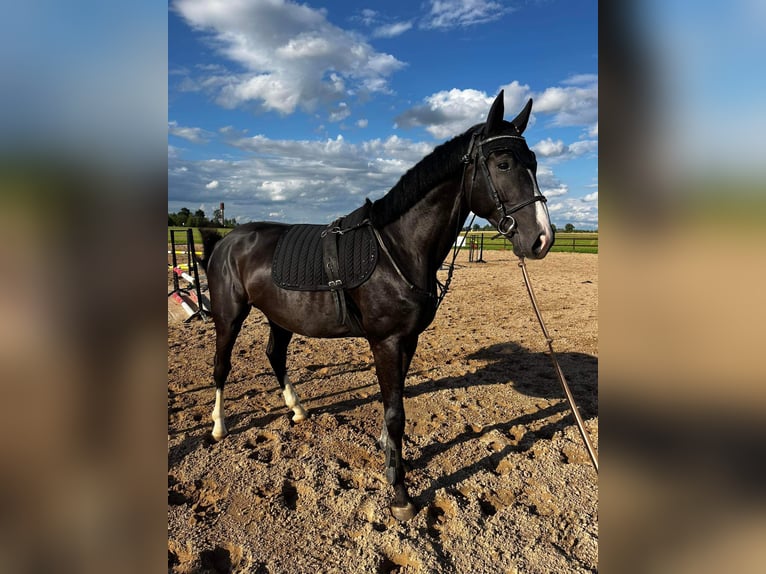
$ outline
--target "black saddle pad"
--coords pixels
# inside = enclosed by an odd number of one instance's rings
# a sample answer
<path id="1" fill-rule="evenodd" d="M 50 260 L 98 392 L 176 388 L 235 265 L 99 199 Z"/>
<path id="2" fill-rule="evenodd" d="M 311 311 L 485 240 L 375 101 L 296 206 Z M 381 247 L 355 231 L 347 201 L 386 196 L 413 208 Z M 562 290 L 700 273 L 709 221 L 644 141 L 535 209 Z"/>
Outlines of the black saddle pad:
<path id="1" fill-rule="evenodd" d="M 272 267 L 272 278 L 279 287 L 290 290 L 305 290 L 310 291 L 329 290 L 328 281 L 324 268 L 322 242 L 321 234 L 328 226 L 309 224 L 300 224 L 289 226 L 279 239 L 275 250 Z M 366 281 L 375 269 L 378 257 L 377 241 L 369 224 L 349 230 L 363 222 L 367 217 L 369 202 L 365 205 L 343 218 L 339 226 L 345 233 L 337 235 L 340 275 L 344 288 L 349 289 L 357 287 Z"/>

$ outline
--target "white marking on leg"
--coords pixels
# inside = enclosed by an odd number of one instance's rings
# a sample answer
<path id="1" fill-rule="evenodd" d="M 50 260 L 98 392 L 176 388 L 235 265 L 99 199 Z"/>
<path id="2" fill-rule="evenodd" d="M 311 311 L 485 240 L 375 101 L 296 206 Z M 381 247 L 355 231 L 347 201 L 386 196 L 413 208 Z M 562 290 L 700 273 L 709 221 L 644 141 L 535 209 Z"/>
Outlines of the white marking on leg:
<path id="1" fill-rule="evenodd" d="M 216 399 L 214 408 L 212 413 L 212 417 L 214 424 L 212 435 L 215 440 L 220 441 L 229 434 L 225 424 L 225 419 L 223 405 L 223 389 L 216 389 Z"/>
<path id="2" fill-rule="evenodd" d="M 386 425 L 384 421 L 382 428 L 381 435 L 379 439 L 379 443 L 382 449 L 385 451 L 387 447 L 389 441 L 389 437 Z"/>
<path id="3" fill-rule="evenodd" d="M 292 418 L 293 422 L 299 422 L 305 420 L 308 416 L 306 411 L 302 405 L 298 396 L 289 380 L 289 379 L 286 373 L 284 380 L 285 386 L 283 393 L 284 399 L 287 407 L 293 410 L 294 414 Z"/>

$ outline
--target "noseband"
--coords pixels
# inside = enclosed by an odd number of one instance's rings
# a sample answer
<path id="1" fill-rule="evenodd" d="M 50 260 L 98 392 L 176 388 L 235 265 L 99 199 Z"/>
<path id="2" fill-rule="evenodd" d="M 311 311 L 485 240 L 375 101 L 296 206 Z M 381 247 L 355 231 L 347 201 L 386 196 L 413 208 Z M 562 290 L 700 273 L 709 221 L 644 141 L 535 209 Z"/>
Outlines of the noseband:
<path id="1" fill-rule="evenodd" d="M 500 217 L 496 226 L 499 233 L 510 238 L 516 231 L 517 224 L 515 219 L 511 214 L 537 201 L 547 202 L 547 198 L 541 194 L 536 194 L 531 198 L 507 208 L 501 200 L 488 169 L 487 161 L 492 153 L 512 148 L 502 141 L 510 139 L 525 141 L 522 136 L 510 135 L 503 135 L 479 139 L 479 132 L 475 132 L 472 136 L 468 150 L 463 159 L 465 167 L 476 160 L 476 164 L 481 168 L 491 198 L 494 202 Z M 474 170 L 468 195 L 469 205 L 476 176 L 477 169 Z"/>

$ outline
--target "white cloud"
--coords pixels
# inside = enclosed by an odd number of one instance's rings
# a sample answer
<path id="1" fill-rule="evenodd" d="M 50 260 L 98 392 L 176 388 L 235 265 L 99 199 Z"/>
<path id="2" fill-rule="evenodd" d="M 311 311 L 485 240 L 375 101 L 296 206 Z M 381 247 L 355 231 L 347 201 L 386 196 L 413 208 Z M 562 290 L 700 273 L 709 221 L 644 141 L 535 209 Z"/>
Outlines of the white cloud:
<path id="1" fill-rule="evenodd" d="M 225 159 L 190 161 L 175 157 L 169 159 L 169 179 L 168 198 L 170 210 L 202 202 L 216 204 L 221 200 L 232 206 L 232 215 L 244 212 L 249 220 L 273 219 L 272 213 L 282 212 L 289 222 L 327 222 L 361 205 L 365 197 L 376 199 L 388 191 L 405 171 L 414 165 L 433 149 L 432 145 L 394 136 L 384 139 L 375 139 L 356 144 L 349 142 L 340 136 L 323 140 L 274 140 L 261 135 L 250 137 L 233 134 L 228 143 L 247 153 L 248 158 L 237 160 Z M 219 187 L 212 189 L 206 185 L 212 181 L 219 181 Z M 289 204 L 290 209 L 281 209 L 283 204 Z"/>
<path id="2" fill-rule="evenodd" d="M 534 101 L 529 125 L 535 125 L 537 115 L 544 114 L 553 116 L 552 125 L 563 126 L 587 126 L 591 138 L 597 137 L 598 101 L 597 76 L 590 74 L 583 74 L 566 79 L 561 86 L 550 87 L 540 92 L 533 92 L 530 87 L 515 80 L 498 88 L 504 90 L 506 117 L 510 119 L 520 111 L 531 96 Z M 454 89 L 441 91 L 424 98 L 423 103 L 403 112 L 395 120 L 395 127 L 400 128 L 422 127 L 437 139 L 444 139 L 461 133 L 474 124 L 485 121 L 489 108 L 497 93 L 488 94 L 474 89 Z M 579 156 L 597 149 L 596 139 L 566 146 L 566 151 Z M 543 145 L 543 149 L 549 149 L 553 154 L 552 143 Z"/>
<path id="3" fill-rule="evenodd" d="M 357 127 L 364 128 L 366 128 L 368 125 L 368 119 L 364 118 L 360 119 L 356 122 Z"/>
<path id="4" fill-rule="evenodd" d="M 598 148 L 598 140 L 582 140 L 580 141 L 574 142 L 568 146 L 570 151 L 572 155 L 576 156 L 580 156 L 588 154 L 597 152 Z"/>
<path id="5" fill-rule="evenodd" d="M 345 119 L 351 115 L 351 110 L 346 102 L 340 102 L 336 108 L 332 110 L 327 119 L 331 122 L 339 122 Z"/>
<path id="6" fill-rule="evenodd" d="M 500 3 L 489 0 L 430 0 L 430 11 L 421 26 L 428 29 L 449 29 L 457 27 L 463 27 L 495 21 L 514 9 Z"/>
<path id="7" fill-rule="evenodd" d="M 563 229 L 566 224 L 570 223 L 574 224 L 576 228 L 598 228 L 598 206 L 597 202 L 584 202 L 579 199 L 571 198 L 566 198 L 556 201 L 548 201 L 548 207 L 552 221 L 559 229 Z"/>
<path id="8" fill-rule="evenodd" d="M 206 189 L 217 189 L 219 186 L 219 181 L 217 180 L 212 180 L 212 181 L 205 185 Z"/>
<path id="9" fill-rule="evenodd" d="M 552 169 L 546 165 L 538 165 L 537 174 L 536 174 L 538 183 L 541 193 L 548 198 L 555 197 L 567 194 L 569 190 L 568 185 L 559 180 L 554 174 Z"/>
<path id="10" fill-rule="evenodd" d="M 547 138 L 539 142 L 532 147 L 536 154 L 543 157 L 554 157 L 563 155 L 566 152 L 568 148 L 561 139 L 554 142 L 551 138 Z"/>
<path id="11" fill-rule="evenodd" d="M 425 98 L 424 104 L 406 111 L 395 119 L 397 128 L 407 128 L 422 126 L 437 139 L 445 139 L 463 132 L 474 124 L 484 121 L 494 98 L 474 89 L 453 89 L 446 91 L 441 91 Z"/>
<path id="12" fill-rule="evenodd" d="M 373 32 L 373 36 L 379 38 L 392 38 L 400 35 L 406 32 L 412 28 L 413 24 L 409 22 L 398 22 L 391 24 L 378 26 Z"/>
<path id="13" fill-rule="evenodd" d="M 598 142 L 595 140 L 581 140 L 568 145 L 559 139 L 555 141 L 550 138 L 547 138 L 532 146 L 533 151 L 540 156 L 554 162 L 564 161 L 590 154 L 596 152 L 598 148 Z"/>
<path id="14" fill-rule="evenodd" d="M 598 191 L 594 192 L 586 195 L 581 199 L 586 202 L 598 201 Z"/>
<path id="15" fill-rule="evenodd" d="M 566 85 L 590 85 L 598 82 L 598 76 L 595 74 L 576 74 L 564 80 L 562 83 Z"/>
<path id="16" fill-rule="evenodd" d="M 180 127 L 176 121 L 168 121 L 168 133 L 175 136 L 179 137 L 196 144 L 200 144 L 207 143 L 212 134 L 201 128 L 191 127 Z"/>
<path id="17" fill-rule="evenodd" d="M 326 17 L 326 12 L 286 0 L 251 0 L 247 2 L 211 2 L 204 0 L 175 0 L 174 8 L 190 26 L 207 34 L 209 40 L 219 53 L 246 71 L 239 73 L 212 70 L 200 78 L 188 78 L 183 83 L 184 89 L 214 92 L 218 104 L 231 108 L 253 102 L 268 110 L 289 114 L 299 107 L 309 110 L 345 99 L 352 91 L 388 92 L 388 77 L 405 65 L 391 55 L 375 51 L 361 36 L 331 24 Z"/>
<path id="18" fill-rule="evenodd" d="M 377 199 L 389 190 L 404 173 L 432 150 L 434 144 L 397 136 L 352 142 L 340 136 L 315 140 L 272 139 L 261 134 L 252 136 L 234 129 L 223 129 L 218 131 L 226 143 L 236 148 L 245 159 L 213 159 L 198 161 L 184 160 L 180 153 L 168 157 L 169 178 L 168 197 L 170 211 L 198 203 L 216 204 L 226 200 L 231 215 L 246 220 L 278 219 L 292 223 L 299 222 L 323 223 L 349 212 L 363 203 L 363 198 Z M 598 205 L 593 194 L 584 197 L 571 197 L 569 184 L 558 177 L 549 162 L 538 165 L 537 178 L 541 191 L 547 198 L 553 221 L 561 227 L 570 221 L 580 227 L 597 227 Z M 595 183 L 589 191 L 598 191 Z M 551 145 L 558 146 L 558 141 L 552 140 Z M 481 113 L 486 114 L 487 103 Z"/>
<path id="19" fill-rule="evenodd" d="M 573 76 L 563 82 L 564 87 L 558 86 L 549 87 L 540 94 L 536 94 L 534 108 L 535 112 L 554 115 L 553 124 L 561 126 L 592 126 L 598 122 L 598 76 L 590 74 Z"/>

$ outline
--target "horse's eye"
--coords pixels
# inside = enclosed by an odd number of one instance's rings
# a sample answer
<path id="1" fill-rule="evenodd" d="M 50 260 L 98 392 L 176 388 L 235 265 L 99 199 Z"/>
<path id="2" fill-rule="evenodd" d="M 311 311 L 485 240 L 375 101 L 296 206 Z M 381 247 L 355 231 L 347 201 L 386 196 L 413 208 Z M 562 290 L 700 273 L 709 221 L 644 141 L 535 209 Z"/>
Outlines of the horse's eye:
<path id="1" fill-rule="evenodd" d="M 502 171 L 506 171 L 508 170 L 510 166 L 508 162 L 502 162 L 497 165 L 497 168 Z"/>

